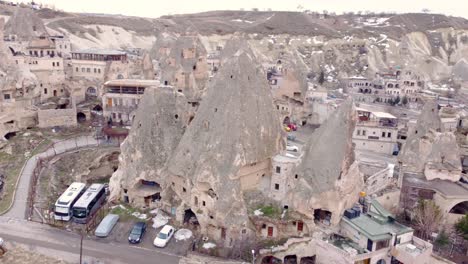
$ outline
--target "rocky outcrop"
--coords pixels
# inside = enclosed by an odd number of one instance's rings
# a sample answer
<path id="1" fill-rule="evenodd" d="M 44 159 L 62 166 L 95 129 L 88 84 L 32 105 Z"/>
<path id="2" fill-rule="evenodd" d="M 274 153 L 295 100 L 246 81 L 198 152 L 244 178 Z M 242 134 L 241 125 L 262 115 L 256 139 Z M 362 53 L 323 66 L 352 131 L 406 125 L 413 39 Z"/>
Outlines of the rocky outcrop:
<path id="1" fill-rule="evenodd" d="M 11 35 L 15 36 L 20 40 L 30 40 L 36 37 L 43 36 L 47 36 L 48 34 L 43 22 L 32 9 L 28 8 L 17 8 L 14 13 L 10 18 L 7 23 L 5 27 L 5 35 L 7 36 Z"/>
<path id="2" fill-rule="evenodd" d="M 415 173 L 422 175 L 428 180 L 439 179 L 458 181 L 461 176 L 461 170 L 460 151 L 456 140 L 456 136 L 451 132 L 443 132 L 443 126 L 439 114 L 438 105 L 436 101 L 428 101 L 424 106 L 419 117 L 415 128 L 413 132 L 409 137 L 399 157 L 399 161 L 403 164 L 403 171 Z"/>
<path id="3" fill-rule="evenodd" d="M 150 194 L 144 191 L 140 191 L 141 187 L 141 180 L 157 182 L 156 183 L 161 186 L 165 184 L 165 179 L 163 175 L 166 163 L 173 153 L 179 142 L 184 132 L 188 121 L 187 110 L 188 103 L 184 95 L 175 91 L 169 87 L 151 87 L 146 90 L 143 98 L 140 104 L 130 133 L 128 137 L 121 146 L 121 156 L 118 158 L 120 163 L 119 168 L 113 175 L 110 182 L 111 194 L 111 200 L 115 200 L 120 199 L 123 189 L 127 190 L 130 201 L 136 205 L 143 206 L 143 197 L 154 194 L 161 189 L 148 190 Z"/>
<path id="4" fill-rule="evenodd" d="M 331 224 L 337 224 L 344 209 L 352 205 L 357 200 L 359 191 L 363 189 L 363 180 L 358 164 L 355 160 L 352 137 L 357 119 L 356 113 L 353 102 L 347 99 L 327 120 L 323 125 L 314 132 L 304 148 L 304 153 L 301 161 L 298 165 L 295 172 L 298 177 L 298 183 L 289 191 L 287 199 L 295 210 L 313 219 L 314 209 L 320 209 L 332 212 Z"/>
<path id="5" fill-rule="evenodd" d="M 209 213 L 196 215 L 204 229 L 210 223 L 228 228 L 244 228 L 248 227 L 247 209 L 243 200 L 239 173 L 242 168 L 254 165 L 269 159 L 285 148 L 279 118 L 270 93 L 268 84 L 264 78 L 265 74 L 260 66 L 256 65 L 254 56 L 250 50 L 241 49 L 232 56 L 223 66 L 211 83 L 194 119 L 188 128 L 169 163 L 168 170 L 169 175 L 173 178 L 183 179 L 185 192 L 178 188 L 173 188 L 178 197 L 182 199 L 182 208 L 197 208 L 192 196 L 196 194 L 202 194 L 207 192 L 214 197 L 212 204 L 206 208 Z M 207 214 L 212 215 L 209 219 Z"/>

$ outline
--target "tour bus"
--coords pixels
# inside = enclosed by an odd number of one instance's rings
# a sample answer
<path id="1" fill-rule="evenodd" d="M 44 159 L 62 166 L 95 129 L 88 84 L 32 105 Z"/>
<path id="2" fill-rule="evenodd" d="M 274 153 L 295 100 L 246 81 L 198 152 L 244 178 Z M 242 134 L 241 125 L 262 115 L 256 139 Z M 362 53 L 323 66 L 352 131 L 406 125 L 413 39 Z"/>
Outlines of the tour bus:
<path id="1" fill-rule="evenodd" d="M 54 216 L 55 220 L 65 221 L 69 221 L 72 217 L 73 213 L 73 206 L 83 193 L 84 193 L 86 185 L 84 183 L 74 182 L 67 189 L 58 199 L 55 204 L 54 212 Z"/>
<path id="2" fill-rule="evenodd" d="M 73 208 L 73 217 L 75 222 L 84 224 L 88 222 L 88 217 L 94 214 L 101 206 L 105 201 L 106 197 L 105 184 L 92 184 L 74 205 Z"/>

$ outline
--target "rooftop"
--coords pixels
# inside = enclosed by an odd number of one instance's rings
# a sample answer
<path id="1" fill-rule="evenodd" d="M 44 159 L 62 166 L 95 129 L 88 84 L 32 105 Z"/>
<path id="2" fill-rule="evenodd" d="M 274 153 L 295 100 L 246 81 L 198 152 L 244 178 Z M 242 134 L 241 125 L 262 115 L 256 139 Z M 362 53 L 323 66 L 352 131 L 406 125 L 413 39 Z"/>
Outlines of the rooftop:
<path id="1" fill-rule="evenodd" d="M 116 80 L 112 80 L 108 81 L 103 85 L 108 86 L 127 86 L 143 87 L 158 86 L 160 85 L 160 81 L 158 80 L 149 80 L 129 79 L 118 79 Z"/>
<path id="2" fill-rule="evenodd" d="M 374 241 L 387 240 L 392 238 L 392 234 L 402 234 L 414 231 L 412 229 L 399 223 L 395 221 L 392 215 L 388 212 L 374 200 L 371 205 L 370 211 L 366 214 L 362 214 L 355 218 L 350 219 L 344 216 L 341 220 L 358 230 L 368 238 Z"/>
<path id="3" fill-rule="evenodd" d="M 90 49 L 86 49 L 82 50 L 74 51 L 71 53 L 80 54 L 90 54 L 107 55 L 126 55 L 126 53 L 122 51 L 114 50 L 102 49 L 92 48 Z"/>
<path id="4" fill-rule="evenodd" d="M 424 175 L 416 174 L 405 173 L 403 180 L 404 181 L 404 185 L 413 187 L 433 190 L 442 194 L 447 197 L 468 197 L 468 186 L 460 182 L 454 182 L 443 180 L 435 180 L 427 181 L 424 177 Z"/>

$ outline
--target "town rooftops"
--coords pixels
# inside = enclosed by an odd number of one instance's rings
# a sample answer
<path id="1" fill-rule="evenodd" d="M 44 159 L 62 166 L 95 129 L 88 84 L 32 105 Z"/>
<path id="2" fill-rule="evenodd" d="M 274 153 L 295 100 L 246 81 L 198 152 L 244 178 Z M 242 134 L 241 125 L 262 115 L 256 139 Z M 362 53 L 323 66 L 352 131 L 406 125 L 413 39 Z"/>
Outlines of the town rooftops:
<path id="1" fill-rule="evenodd" d="M 342 221 L 348 224 L 357 230 L 372 241 L 378 241 L 391 239 L 393 233 L 397 235 L 408 233 L 414 231 L 412 229 L 399 223 L 394 220 L 393 216 L 380 206 L 377 201 L 371 201 L 371 208 L 367 214 L 362 214 L 358 217 L 351 219 L 343 216 Z"/>
<path id="2" fill-rule="evenodd" d="M 102 49 L 90 48 L 91 49 L 86 49 L 74 51 L 71 53 L 80 54 L 89 54 L 106 55 L 126 55 L 126 53 L 122 51 L 106 49 Z"/>
<path id="3" fill-rule="evenodd" d="M 159 80 L 149 80 L 129 79 L 118 79 L 116 80 L 112 80 L 105 82 L 104 86 L 114 86 L 139 87 L 144 87 L 157 86 L 161 85 Z"/>
<path id="4" fill-rule="evenodd" d="M 35 39 L 29 42 L 28 48 L 31 49 L 37 48 L 38 49 L 46 48 L 47 49 L 51 49 L 55 48 L 55 47 L 54 43 L 50 40 L 46 38 L 38 38 L 40 39 Z"/>

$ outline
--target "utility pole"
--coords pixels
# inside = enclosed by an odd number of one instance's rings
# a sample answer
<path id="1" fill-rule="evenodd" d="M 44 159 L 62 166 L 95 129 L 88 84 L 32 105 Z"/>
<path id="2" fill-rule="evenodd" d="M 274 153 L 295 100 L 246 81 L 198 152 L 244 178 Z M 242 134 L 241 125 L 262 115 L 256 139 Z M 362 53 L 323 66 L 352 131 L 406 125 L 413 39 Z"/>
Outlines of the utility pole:
<path id="1" fill-rule="evenodd" d="M 253 248 L 251 252 L 252 252 L 252 264 L 255 264 L 256 257 L 255 256 L 255 251 Z"/>
<path id="2" fill-rule="evenodd" d="M 80 229 L 80 262 L 78 263 L 82 264 L 83 263 L 82 261 L 83 245 L 83 240 L 84 234 L 83 236 L 83 231 L 84 230 Z"/>

